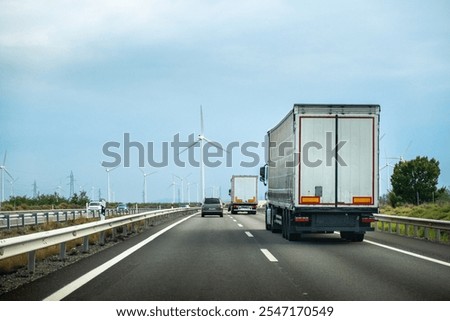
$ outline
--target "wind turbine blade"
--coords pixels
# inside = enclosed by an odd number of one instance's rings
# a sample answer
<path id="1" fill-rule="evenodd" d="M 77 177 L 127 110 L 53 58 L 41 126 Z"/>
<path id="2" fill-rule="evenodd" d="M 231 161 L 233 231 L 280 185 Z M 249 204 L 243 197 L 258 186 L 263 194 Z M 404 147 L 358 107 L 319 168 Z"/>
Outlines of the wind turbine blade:
<path id="1" fill-rule="evenodd" d="M 201 134 L 203 137 L 204 131 L 204 121 L 203 117 L 202 104 L 200 107 L 201 126 Z"/>
<path id="2" fill-rule="evenodd" d="M 412 139 L 409 143 L 402 156 L 406 154 L 410 148 L 412 144 Z"/>
<path id="3" fill-rule="evenodd" d="M 202 138 L 208 143 L 223 151 L 227 153 L 229 153 L 229 151 L 224 149 L 220 144 L 214 141 L 212 141 L 205 137 Z"/>
<path id="4" fill-rule="evenodd" d="M 14 179 L 7 169 L 5 168 L 7 167 L 3 167 L 3 169 L 8 175 L 13 181 Z"/>
<path id="5" fill-rule="evenodd" d="M 1 165 L 5 166 L 7 154 L 7 152 L 5 149 L 3 164 Z"/>
<path id="6" fill-rule="evenodd" d="M 193 147 L 198 144 L 200 140 L 199 139 L 197 140 L 184 149 L 180 152 L 179 153 L 178 155 L 180 155 L 186 151 L 187 150 Z"/>

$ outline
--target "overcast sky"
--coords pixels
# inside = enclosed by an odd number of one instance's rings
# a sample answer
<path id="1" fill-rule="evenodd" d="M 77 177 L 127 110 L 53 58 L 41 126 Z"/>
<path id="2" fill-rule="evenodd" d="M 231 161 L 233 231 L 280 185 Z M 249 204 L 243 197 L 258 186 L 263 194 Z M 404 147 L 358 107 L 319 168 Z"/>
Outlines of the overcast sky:
<path id="1" fill-rule="evenodd" d="M 381 139 L 380 165 L 394 164 L 398 158 L 412 159 L 419 155 L 433 157 L 440 161 L 441 172 L 439 186 L 450 186 L 450 1 L 327 1 L 323 0 L 299 1 L 59 1 L 0 1 L 0 162 L 7 150 L 6 167 L 16 180 L 14 194 L 32 196 L 34 180 L 40 193 L 61 193 L 68 197 L 70 170 L 75 174 L 75 192 L 83 188 L 97 199 L 99 188 L 103 197 L 107 198 L 107 175 L 100 162 L 112 160 L 102 152 L 104 144 L 110 142 L 124 143 L 124 135 L 148 148 L 147 142 L 153 142 L 155 158 L 161 156 L 163 142 L 171 143 L 177 133 L 182 141 L 200 132 L 200 104 L 204 114 L 205 136 L 226 146 L 229 142 L 262 142 L 267 131 L 286 115 L 295 103 L 373 103 L 381 105 Z M 169 165 L 162 168 L 145 167 L 145 173 L 157 172 L 147 177 L 148 201 L 172 201 L 172 174 L 185 178 L 184 183 L 199 184 L 199 168 L 175 166 L 170 149 Z M 139 168 L 137 148 L 133 148 L 128 169 L 123 164 L 110 173 L 112 196 L 116 201 L 139 202 L 143 199 L 143 176 Z M 223 166 L 206 169 L 206 191 L 209 195 L 214 191 L 226 200 L 231 174 L 258 174 L 262 162 L 263 149 L 250 149 L 262 157 L 259 165 L 248 168 L 241 167 L 240 162 L 250 158 L 235 152 L 229 169 L 222 158 Z M 382 193 L 387 189 L 387 167 L 380 172 Z M 5 180 L 5 196 L 9 197 L 12 186 Z M 190 200 L 196 200 L 195 185 L 191 185 Z M 176 200 L 183 195 L 176 191 Z M 180 158 L 187 160 L 188 152 Z M 187 189 L 183 197 L 188 200 Z"/>

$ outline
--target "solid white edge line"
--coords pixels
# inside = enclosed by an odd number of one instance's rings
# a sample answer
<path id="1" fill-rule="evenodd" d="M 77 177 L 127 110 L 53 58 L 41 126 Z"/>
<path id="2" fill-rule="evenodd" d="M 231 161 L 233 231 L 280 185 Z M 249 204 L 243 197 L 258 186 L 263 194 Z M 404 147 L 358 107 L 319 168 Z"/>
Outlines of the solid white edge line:
<path id="1" fill-rule="evenodd" d="M 270 262 L 278 262 L 278 260 L 266 249 L 260 249 L 261 251 L 266 257 Z"/>
<path id="2" fill-rule="evenodd" d="M 364 242 L 377 246 L 394 251 L 417 258 L 435 263 L 449 267 L 450 267 L 450 263 L 443 261 L 435 259 L 425 256 L 421 255 L 411 252 L 403 250 L 393 247 L 385 245 L 375 242 L 367 240 L 364 240 Z"/>
<path id="3" fill-rule="evenodd" d="M 249 237 L 251 238 L 254 237 L 249 231 L 245 231 L 245 234 Z"/>
<path id="4" fill-rule="evenodd" d="M 173 224 L 154 234 L 145 240 L 128 249 L 117 256 L 73 281 L 54 293 L 42 300 L 44 301 L 59 301 L 75 291 L 105 271 L 125 258 L 141 248 L 169 230 L 194 216 L 199 214 L 199 211 Z"/>

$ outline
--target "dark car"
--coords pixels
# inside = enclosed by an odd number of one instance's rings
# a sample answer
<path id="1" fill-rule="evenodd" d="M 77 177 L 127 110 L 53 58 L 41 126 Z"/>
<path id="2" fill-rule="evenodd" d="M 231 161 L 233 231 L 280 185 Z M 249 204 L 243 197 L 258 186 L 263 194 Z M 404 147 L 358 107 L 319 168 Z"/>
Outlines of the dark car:
<path id="1" fill-rule="evenodd" d="M 223 218 L 223 204 L 220 198 L 205 198 L 204 203 L 203 201 L 201 212 L 201 216 L 203 217 L 206 215 L 218 215 Z"/>

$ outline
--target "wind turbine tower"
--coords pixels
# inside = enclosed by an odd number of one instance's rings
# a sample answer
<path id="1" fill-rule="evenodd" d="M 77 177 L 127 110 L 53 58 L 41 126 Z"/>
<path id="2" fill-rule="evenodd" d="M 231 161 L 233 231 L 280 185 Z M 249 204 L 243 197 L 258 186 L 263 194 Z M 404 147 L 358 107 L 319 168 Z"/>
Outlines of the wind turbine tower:
<path id="1" fill-rule="evenodd" d="M 199 135 L 197 140 L 181 152 L 181 153 L 185 151 L 190 148 L 194 147 L 198 143 L 200 143 L 200 182 L 201 200 L 200 200 L 202 203 L 205 197 L 205 174 L 203 154 L 203 150 L 205 142 L 205 141 L 210 144 L 228 153 L 228 151 L 224 150 L 220 145 L 213 141 L 212 141 L 204 136 L 204 122 L 202 106 L 200 106 L 200 119 L 201 131 Z"/>
<path id="2" fill-rule="evenodd" d="M 143 202 L 144 204 L 147 203 L 147 186 L 146 177 L 156 173 L 157 172 L 146 173 L 140 168 L 141 171 L 143 175 Z"/>
<path id="3" fill-rule="evenodd" d="M 0 207 L 1 209 L 1 205 L 5 198 L 4 197 L 4 193 L 5 189 L 4 186 L 5 172 L 13 181 L 14 179 L 10 173 L 8 171 L 5 165 L 6 161 L 7 152 L 5 151 L 2 165 L 0 165 L 0 168 L 1 192 Z"/>
<path id="4" fill-rule="evenodd" d="M 118 167 L 114 167 L 112 168 L 105 168 L 105 170 L 107 174 L 107 202 L 111 202 L 111 194 L 110 177 L 110 172 L 117 168 Z"/>

